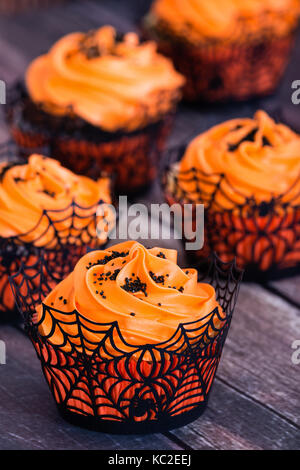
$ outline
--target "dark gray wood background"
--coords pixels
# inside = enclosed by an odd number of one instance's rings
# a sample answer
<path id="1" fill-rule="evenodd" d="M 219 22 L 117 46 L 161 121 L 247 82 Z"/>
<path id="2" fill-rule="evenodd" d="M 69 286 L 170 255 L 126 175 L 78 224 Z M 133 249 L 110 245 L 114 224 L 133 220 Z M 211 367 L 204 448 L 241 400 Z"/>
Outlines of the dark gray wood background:
<path id="1" fill-rule="evenodd" d="M 192 424 L 168 433 L 143 437 L 135 436 L 115 436 L 87 431 L 67 424 L 59 417 L 41 372 L 40 366 L 30 342 L 20 330 L 11 326 L 0 326 L 0 339 L 5 341 L 7 349 L 7 364 L 0 366 L 0 449 L 106 449 L 110 450 L 131 449 L 300 449 L 300 365 L 292 364 L 292 342 L 300 338 L 300 276 L 264 285 L 246 284 L 242 286 L 231 329 L 213 388 L 208 408 L 204 415 Z M 30 60 L 47 50 L 60 36 L 75 30 L 87 30 L 109 22 L 123 31 L 135 29 L 141 17 L 147 10 L 150 1 L 116 0 L 90 1 L 84 0 L 42 10 L 33 11 L 8 18 L 0 17 L 0 78 L 9 83 L 22 76 Z M 266 99 L 235 105 L 202 107 L 181 105 L 169 145 L 179 144 L 214 124 L 233 117 L 251 116 L 259 107 L 271 112 L 280 107 L 287 122 L 300 130 L 300 109 L 291 104 L 291 82 L 300 78 L 300 36 L 297 43 L 285 77 L 275 95 Z M 163 201 L 158 184 L 154 184 L 153 189 L 138 200 L 148 203 Z M 0 120 L 0 143 L 9 137 L 4 123 Z M 180 263 L 185 264 L 185 256 L 178 241 L 171 244 L 180 250 Z"/>

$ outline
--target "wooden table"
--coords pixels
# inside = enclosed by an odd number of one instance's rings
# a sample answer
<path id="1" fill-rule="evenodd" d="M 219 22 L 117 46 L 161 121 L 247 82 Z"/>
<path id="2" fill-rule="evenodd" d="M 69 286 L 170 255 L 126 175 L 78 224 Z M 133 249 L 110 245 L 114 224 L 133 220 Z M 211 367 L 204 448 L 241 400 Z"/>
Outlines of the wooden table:
<path id="1" fill-rule="evenodd" d="M 242 286 L 232 325 L 212 392 L 208 408 L 203 416 L 190 425 L 167 433 L 143 437 L 133 436 L 115 436 L 86 431 L 67 424 L 58 415 L 31 344 L 20 329 L 9 326 L 0 326 L 0 339 L 5 341 L 7 348 L 7 364 L 0 366 L 0 449 L 105 449 L 109 450 L 134 449 L 300 449 L 300 365 L 292 364 L 292 342 L 300 338 L 300 276 L 292 278 L 264 285 L 246 284 Z M 132 1 L 102 0 L 73 2 L 64 6 L 35 11 L 9 18 L 0 18 L 0 77 L 9 83 L 22 76 L 29 61 L 44 51 L 62 35 L 75 30 L 86 30 L 108 22 L 125 31 L 133 28 L 147 9 L 148 1 Z M 182 143 L 192 136 L 216 123 L 232 117 L 251 116 L 259 107 L 269 111 L 284 105 L 284 114 L 300 129 L 299 110 L 291 105 L 291 82 L 300 78 L 300 37 L 294 54 L 286 75 L 276 95 L 249 103 L 206 108 L 181 106 L 169 145 Z M 162 196 L 157 183 L 150 192 L 138 200 L 148 203 L 162 201 Z M 0 141 L 6 140 L 8 134 L 2 122 L 0 132 Z M 184 265 L 185 259 L 180 244 L 174 242 L 180 252 L 180 262 Z"/>

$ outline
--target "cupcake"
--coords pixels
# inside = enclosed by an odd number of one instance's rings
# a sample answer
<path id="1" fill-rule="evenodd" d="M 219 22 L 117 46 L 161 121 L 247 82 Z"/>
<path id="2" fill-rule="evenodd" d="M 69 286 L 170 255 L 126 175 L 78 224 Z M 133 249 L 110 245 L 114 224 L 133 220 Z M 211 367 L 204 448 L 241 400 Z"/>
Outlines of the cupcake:
<path id="1" fill-rule="evenodd" d="M 172 164 L 164 178 L 166 197 L 170 203 L 179 202 L 203 203 L 205 207 L 205 248 L 197 253 L 200 258 L 208 251 L 214 250 L 226 262 L 236 256 L 238 266 L 244 268 L 250 277 L 265 279 L 290 273 L 299 269 L 300 251 L 300 136 L 284 125 L 275 123 L 264 111 L 258 111 L 252 119 L 234 119 L 216 126 L 195 138 L 188 146 L 179 163 Z"/>
<path id="2" fill-rule="evenodd" d="M 180 90 L 184 82 L 183 77 L 174 70 L 170 60 L 157 53 L 155 44 L 151 42 L 140 42 L 137 35 L 133 33 L 118 35 L 112 26 L 104 26 L 92 32 L 69 34 L 58 41 L 47 54 L 39 57 L 31 63 L 26 72 L 26 87 L 13 90 L 7 113 L 12 135 L 18 144 L 29 149 L 41 146 L 49 147 L 51 152 L 72 170 L 90 176 L 96 176 L 100 169 L 110 173 L 116 173 L 116 185 L 120 191 L 133 192 L 143 188 L 154 179 L 157 169 L 158 157 L 170 128 L 171 119 L 174 113 L 176 105 L 181 96 Z"/>
<path id="3" fill-rule="evenodd" d="M 210 102 L 229 100 L 242 100 L 271 93 L 277 85 L 287 64 L 299 15 L 299 0 L 247 0 L 215 0 L 209 1 L 177 0 L 155 0 L 145 21 L 145 28 L 147 36 L 153 37 L 158 43 L 160 51 L 173 59 L 176 68 L 187 78 L 183 96 L 188 100 L 202 100 Z"/>
<path id="4" fill-rule="evenodd" d="M 108 212 L 109 206 L 102 212 L 106 215 L 105 219 L 97 215 L 97 209 L 111 202 L 110 191 L 110 181 L 107 177 L 95 181 L 83 176 L 78 176 L 61 166 L 58 161 L 35 154 L 29 157 L 28 163 L 20 162 L 1 162 L 0 167 L 0 310 L 0 319 L 4 318 L 4 313 L 11 310 L 15 305 L 9 284 L 8 277 L 16 272 L 22 262 L 31 267 L 32 280 L 38 274 L 35 265 L 39 256 L 43 252 L 52 271 L 51 276 L 59 279 L 72 270 L 76 262 L 86 251 L 86 247 L 96 248 L 104 244 L 107 239 L 107 231 L 113 222 L 112 212 Z M 99 233 L 95 233 L 98 227 Z"/>
<path id="5" fill-rule="evenodd" d="M 223 273 L 228 284 L 221 288 L 227 299 L 221 295 L 220 285 L 206 282 L 198 282 L 198 272 L 193 269 L 181 269 L 176 263 L 177 251 L 158 248 L 147 249 L 136 241 L 127 241 L 105 250 L 90 252 L 81 258 L 74 270 L 49 293 L 41 304 L 31 310 L 33 314 L 29 329 L 30 335 L 42 364 L 44 374 L 61 414 L 71 422 L 106 432 L 140 433 L 159 431 L 184 424 L 199 415 L 205 407 L 220 358 L 230 321 L 240 276 L 232 277 L 233 267 Z"/>

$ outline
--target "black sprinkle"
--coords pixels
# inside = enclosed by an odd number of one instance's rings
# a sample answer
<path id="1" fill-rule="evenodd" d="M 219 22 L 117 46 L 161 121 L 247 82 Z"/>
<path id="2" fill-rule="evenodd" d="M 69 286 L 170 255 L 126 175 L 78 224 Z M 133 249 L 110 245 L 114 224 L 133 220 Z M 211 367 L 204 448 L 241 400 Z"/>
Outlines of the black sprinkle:
<path id="1" fill-rule="evenodd" d="M 100 57 L 100 51 L 97 45 L 93 45 L 95 46 L 92 46 L 87 49 L 86 50 L 85 54 L 87 58 L 87 59 L 91 59 L 95 58 Z"/>
<path id="2" fill-rule="evenodd" d="M 98 259 L 95 264 L 91 264 L 91 266 L 88 266 L 87 269 L 88 269 L 91 267 L 99 265 L 103 265 L 107 264 L 110 261 L 117 258 L 122 257 L 120 258 L 128 256 L 129 252 L 122 252 L 112 251 L 110 255 L 106 255 L 103 259 Z M 124 260 L 123 263 L 126 263 L 126 260 Z"/>
<path id="3" fill-rule="evenodd" d="M 38 191 L 45 194 L 49 196 L 50 197 L 54 198 L 56 194 L 54 191 L 50 191 L 46 189 L 42 189 L 44 190 Z"/>
<path id="4" fill-rule="evenodd" d="M 0 181 L 2 181 L 7 171 L 16 166 L 24 165 L 24 163 L 20 162 L 11 162 L 2 167 L 0 175 Z"/>
<path id="5" fill-rule="evenodd" d="M 24 182 L 26 181 L 24 179 L 19 177 L 15 177 L 14 179 L 15 183 Z"/>
<path id="6" fill-rule="evenodd" d="M 147 298 L 147 294 L 146 289 L 147 287 L 145 283 L 142 283 L 139 277 L 135 278 L 137 279 L 131 280 L 130 279 L 132 278 L 125 278 L 125 284 L 120 288 L 123 288 L 125 291 L 134 293 L 142 291 Z"/>
<path id="7" fill-rule="evenodd" d="M 157 276 L 151 271 L 149 271 L 150 276 L 154 281 L 154 282 L 158 283 L 162 283 L 162 285 L 165 281 L 164 277 L 163 275 Z"/>
<path id="8" fill-rule="evenodd" d="M 116 278 L 120 271 L 120 269 L 116 269 L 111 275 L 109 278 L 109 279 L 113 281 L 114 280 L 116 280 Z"/>
<path id="9" fill-rule="evenodd" d="M 255 128 L 244 137 L 238 142 L 234 144 L 230 144 L 228 145 L 228 149 L 231 153 L 232 152 L 238 149 L 241 144 L 242 143 L 247 141 L 252 142 L 254 142 L 256 134 L 258 130 L 258 128 Z"/>

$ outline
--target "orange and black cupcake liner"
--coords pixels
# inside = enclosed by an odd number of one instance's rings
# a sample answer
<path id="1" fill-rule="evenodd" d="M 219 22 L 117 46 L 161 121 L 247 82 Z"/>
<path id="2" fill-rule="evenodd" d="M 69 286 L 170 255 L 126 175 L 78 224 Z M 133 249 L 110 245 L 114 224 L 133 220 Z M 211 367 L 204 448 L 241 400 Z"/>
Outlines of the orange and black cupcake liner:
<path id="1" fill-rule="evenodd" d="M 166 25 L 158 23 L 157 26 L 145 27 L 146 35 L 153 36 L 158 44 L 158 51 L 171 58 L 175 67 L 186 79 L 186 83 L 183 89 L 184 98 L 188 101 L 218 102 L 234 100 L 238 101 L 271 94 L 277 86 L 286 68 L 295 37 L 294 30 L 282 37 L 276 37 L 272 35 L 264 35 L 257 37 L 244 38 L 242 42 L 225 42 L 214 41 L 198 44 L 194 44 L 172 33 Z"/>
<path id="2" fill-rule="evenodd" d="M 222 193 L 225 187 L 230 188 L 231 196 L 235 191 L 239 202 L 242 193 L 227 181 L 226 175 L 208 175 L 198 169 L 192 168 L 187 171 L 179 171 L 174 165 L 184 154 L 184 148 L 179 148 L 169 152 L 166 158 L 166 165 L 162 175 L 162 183 L 167 202 L 171 205 L 175 203 L 180 204 L 183 209 L 183 204 L 190 204 L 195 207 L 195 203 L 204 204 L 205 209 L 204 226 L 204 245 L 201 250 L 189 252 L 194 260 L 200 261 L 212 252 L 216 252 L 223 261 L 227 262 L 235 258 L 238 267 L 245 270 L 245 279 L 265 282 L 263 281 L 298 274 L 300 265 L 300 207 L 298 202 L 299 196 L 292 188 L 284 194 L 275 197 L 271 195 L 267 201 L 257 201 L 254 194 L 251 198 L 245 196 L 243 205 L 235 202 L 230 195 Z M 186 191 L 189 182 L 193 182 L 193 193 Z M 222 207 L 222 199 L 226 202 L 230 201 L 231 208 Z M 193 214 L 192 224 L 195 231 L 196 220 Z M 183 224 L 183 234 L 185 233 Z"/>
<path id="3" fill-rule="evenodd" d="M 43 304 L 43 314 L 37 325 L 32 320 L 36 307 L 49 292 L 49 287 L 41 276 L 35 285 L 31 284 L 32 274 L 25 265 L 10 279 L 18 307 L 24 318 L 26 327 L 41 363 L 43 372 L 59 411 L 64 418 L 75 424 L 100 431 L 124 434 L 158 432 L 183 425 L 193 420 L 203 412 L 206 406 L 230 324 L 242 275 L 233 263 L 223 263 L 215 256 L 210 259 L 209 269 L 202 278 L 214 285 L 218 301 L 223 311 L 222 316 L 217 309 L 198 321 L 178 325 L 178 329 L 168 341 L 154 345 L 130 345 L 124 339 L 117 322 L 101 324 L 88 320 L 76 310 L 68 313 L 59 311 L 48 305 Z M 58 328 L 62 335 L 62 345 L 51 344 L 52 328 L 47 335 L 41 335 L 38 327 L 46 314 L 51 316 L 54 328 Z M 88 341 L 84 331 L 104 335 L 100 342 Z M 36 263 L 40 270 L 48 270 L 47 261 L 42 255 Z M 64 330 L 64 324 L 76 326 L 77 333 L 70 336 Z M 208 332 L 213 330 L 215 334 L 211 338 Z"/>
<path id="4" fill-rule="evenodd" d="M 34 280 L 39 273 L 35 272 L 35 265 L 42 252 L 47 262 L 48 270 L 43 274 L 48 278 L 51 285 L 53 285 L 53 279 L 60 279 L 70 273 L 79 259 L 86 253 L 87 248 L 94 249 L 105 245 L 106 236 L 101 238 L 99 230 L 104 231 L 109 227 L 112 221 L 107 221 L 105 217 L 97 215 L 97 209 L 106 202 L 100 200 L 97 204 L 87 207 L 82 207 L 74 201 L 66 207 L 56 210 L 44 210 L 37 224 L 28 232 L 10 237 L 0 237 L 0 322 L 13 319 L 14 300 L 9 283 L 9 277 L 15 274 L 23 263 L 30 268 Z M 9 160 L 16 157 L 16 153 L 14 144 L 6 143 L 0 147 L 0 156 Z M 48 274 L 51 267 L 51 275 Z"/>
<path id="5" fill-rule="evenodd" d="M 153 182 L 157 175 L 159 163 L 159 157 L 164 148 L 165 142 L 171 130 L 174 114 L 174 110 L 158 118 L 156 122 L 149 123 L 146 127 L 131 132 L 121 131 L 111 133 L 95 127 L 74 116 L 55 117 L 50 115 L 30 100 L 22 84 L 18 83 L 10 90 L 9 94 L 6 117 L 12 136 L 24 153 L 32 154 L 32 149 L 42 148 L 44 153 L 51 154 L 65 166 L 75 172 L 94 178 L 98 177 L 100 172 L 114 175 L 116 190 L 121 193 L 135 193 L 143 190 Z"/>
<path id="6" fill-rule="evenodd" d="M 0 237 L 0 321 L 11 320 L 14 307 L 14 300 L 9 283 L 9 277 L 15 274 L 23 263 L 36 275 L 35 269 L 36 263 L 42 252 L 52 275 L 48 276 L 49 270 L 44 275 L 53 287 L 53 279 L 60 279 L 70 273 L 79 259 L 86 253 L 87 248 L 94 249 L 106 245 L 98 237 L 96 233 L 98 220 L 97 209 L 103 202 L 99 200 L 99 204 L 92 207 L 84 208 L 73 202 L 68 207 L 58 211 L 44 211 L 38 223 L 31 231 L 24 234 L 8 238 Z M 79 229 L 75 227 L 79 221 L 86 220 L 86 226 Z M 59 227 L 59 221 L 68 222 L 68 230 Z M 46 243 L 39 246 L 39 240 L 47 239 Z M 47 228 L 42 231 L 38 227 L 47 224 Z M 24 241 L 32 235 L 34 240 L 30 242 Z M 94 215 L 91 215 L 91 209 L 95 209 Z M 102 228 L 105 230 L 105 223 Z"/>

